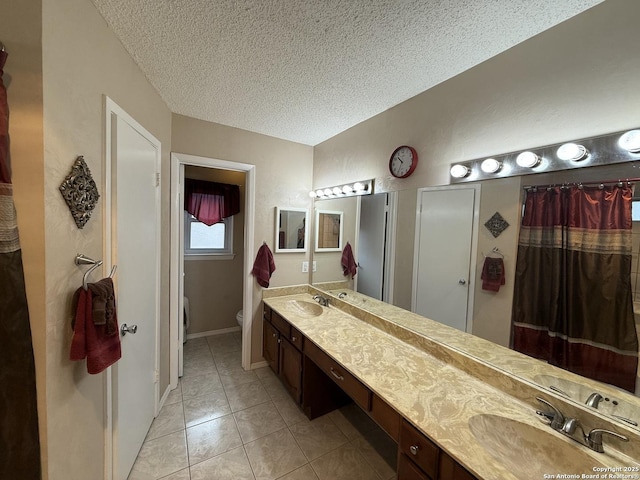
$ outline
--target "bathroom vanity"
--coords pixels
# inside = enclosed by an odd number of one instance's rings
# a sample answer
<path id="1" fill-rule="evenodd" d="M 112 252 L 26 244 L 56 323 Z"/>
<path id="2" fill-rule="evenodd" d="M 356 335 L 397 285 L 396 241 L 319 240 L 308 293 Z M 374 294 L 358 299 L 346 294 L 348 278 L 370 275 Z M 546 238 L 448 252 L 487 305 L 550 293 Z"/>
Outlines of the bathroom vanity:
<path id="1" fill-rule="evenodd" d="M 448 347 L 333 297 L 325 307 L 314 300 L 314 296 L 325 294 L 309 285 L 265 290 L 264 295 L 263 345 L 265 358 L 295 401 L 311 420 L 353 400 L 398 444 L 398 479 L 463 480 L 474 479 L 543 479 L 545 474 L 593 474 L 608 469 L 627 468 L 629 473 L 640 467 L 636 460 L 639 440 L 636 432 L 603 422 L 602 418 L 582 411 L 532 384 L 524 385 L 513 379 L 504 380 L 506 374 Z M 542 397 L 587 426 L 614 429 L 631 438 L 627 444 L 615 439 L 604 438 L 605 453 L 597 453 L 552 430 L 535 411 L 546 406 L 536 400 L 536 396 Z"/>

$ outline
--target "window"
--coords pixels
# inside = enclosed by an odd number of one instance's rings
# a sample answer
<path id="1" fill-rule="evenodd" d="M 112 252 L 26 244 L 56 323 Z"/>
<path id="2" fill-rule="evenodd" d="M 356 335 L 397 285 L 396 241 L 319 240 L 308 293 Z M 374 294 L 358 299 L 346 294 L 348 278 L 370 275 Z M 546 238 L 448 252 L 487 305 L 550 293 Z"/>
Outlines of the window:
<path id="1" fill-rule="evenodd" d="M 185 251 L 184 249 L 185 256 L 210 256 L 233 255 L 233 217 L 229 217 L 224 219 L 220 222 L 210 226 L 198 221 L 194 216 L 185 211 Z"/>

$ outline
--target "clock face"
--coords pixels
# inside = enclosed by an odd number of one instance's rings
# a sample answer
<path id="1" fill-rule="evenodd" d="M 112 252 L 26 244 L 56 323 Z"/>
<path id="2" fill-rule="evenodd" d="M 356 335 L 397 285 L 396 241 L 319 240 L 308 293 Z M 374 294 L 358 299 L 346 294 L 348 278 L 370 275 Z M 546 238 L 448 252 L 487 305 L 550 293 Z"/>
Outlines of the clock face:
<path id="1" fill-rule="evenodd" d="M 389 168 L 392 175 L 398 178 L 405 178 L 412 174 L 416 167 L 418 159 L 415 149 L 409 146 L 401 146 L 394 151 L 390 159 Z"/>

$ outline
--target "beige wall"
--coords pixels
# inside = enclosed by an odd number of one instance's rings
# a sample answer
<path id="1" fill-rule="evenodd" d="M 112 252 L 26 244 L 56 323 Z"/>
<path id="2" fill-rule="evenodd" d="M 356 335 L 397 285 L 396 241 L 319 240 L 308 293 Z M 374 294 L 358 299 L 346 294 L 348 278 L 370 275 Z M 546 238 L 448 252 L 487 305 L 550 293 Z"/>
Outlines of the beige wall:
<path id="1" fill-rule="evenodd" d="M 169 165 L 171 113 L 98 13 L 90 0 L 43 0 L 44 145 L 45 149 L 44 178 L 44 206 L 46 242 L 47 402 L 49 462 L 48 473 L 51 480 L 81 480 L 102 478 L 104 467 L 104 374 L 88 376 L 84 362 L 69 362 L 68 357 L 71 334 L 69 321 L 72 292 L 81 284 L 83 270 L 72 263 L 76 253 L 83 253 L 94 258 L 102 258 L 104 254 L 103 200 L 83 230 L 77 228 L 57 188 L 68 173 L 77 155 L 83 155 L 102 194 L 105 180 L 103 172 L 104 124 L 103 95 L 107 95 L 162 142 L 162 222 L 167 228 L 162 228 L 162 291 L 168 293 L 169 223 Z M 169 321 L 168 294 L 163 294 L 161 302 L 161 341 L 160 392 L 169 384 Z"/>
<path id="2" fill-rule="evenodd" d="M 174 152 L 255 165 L 255 204 L 254 247 L 256 252 L 264 240 L 274 252 L 275 228 L 275 206 L 310 208 L 311 202 L 308 193 L 311 187 L 313 152 L 311 147 L 235 128 L 174 114 L 172 126 L 172 147 Z M 274 253 L 276 268 L 269 286 L 279 286 L 308 283 L 308 274 L 301 272 L 302 261 L 309 261 L 309 251 L 305 253 Z M 261 346 L 262 325 L 261 318 L 261 287 L 252 279 L 252 296 L 254 311 L 250 313 L 253 323 L 251 353 L 252 364 L 262 359 Z M 248 270 L 242 275 L 250 275 Z M 245 321 L 249 317 L 245 311 Z"/>
<path id="3" fill-rule="evenodd" d="M 640 3 L 623 0 L 609 0 L 445 82 L 314 147 L 314 188 L 374 177 L 376 192 L 400 190 L 399 210 L 398 246 L 402 261 L 396 260 L 395 296 L 405 309 L 411 297 L 406 295 L 413 265 L 406 252 L 412 252 L 414 219 L 416 188 L 449 183 L 448 169 L 451 163 L 637 127 L 640 98 L 637 87 L 640 69 L 636 47 L 640 42 L 636 19 L 640 17 Z M 483 184 L 482 194 L 473 331 L 502 344 L 508 341 L 508 334 L 499 327 L 510 322 L 520 191 L 517 182 L 493 180 Z M 507 284 L 497 294 L 481 291 L 479 278 L 483 252 L 490 250 L 496 245 L 506 254 Z M 418 167 L 410 179 L 393 179 L 388 171 L 389 156 L 397 146 L 407 144 L 416 148 L 420 158 Z M 512 225 L 497 239 L 493 239 L 482 225 L 498 210 Z M 530 183 L 531 176 L 522 180 Z"/>
<path id="4" fill-rule="evenodd" d="M 235 316 L 243 305 L 243 281 L 244 243 L 245 173 L 233 171 L 187 166 L 185 170 L 185 177 L 224 183 L 240 185 L 241 211 L 233 217 L 233 250 L 235 255 L 233 259 L 186 259 L 184 265 L 184 294 L 189 298 L 190 310 L 190 327 L 187 334 L 196 334 L 234 327 L 238 327 Z"/>
<path id="5" fill-rule="evenodd" d="M 14 4 L 9 8 L 1 7 L 0 22 L 0 39 L 4 44 L 9 55 L 4 70 L 4 81 L 6 85 L 10 112 L 9 127 L 14 198 L 17 214 L 36 367 L 39 425 L 41 440 L 41 455 L 45 465 L 47 460 L 46 355 L 45 241 L 43 200 L 44 184 L 43 108 L 42 87 L 42 0 L 25 0 Z M 44 467 L 43 474 L 46 480 L 47 471 Z"/>

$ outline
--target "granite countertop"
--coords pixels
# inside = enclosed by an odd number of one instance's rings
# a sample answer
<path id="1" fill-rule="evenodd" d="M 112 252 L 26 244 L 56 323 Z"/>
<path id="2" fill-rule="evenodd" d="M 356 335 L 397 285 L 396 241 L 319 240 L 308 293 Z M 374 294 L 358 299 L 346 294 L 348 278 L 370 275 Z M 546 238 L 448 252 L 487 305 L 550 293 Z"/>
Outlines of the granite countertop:
<path id="1" fill-rule="evenodd" d="M 286 319 L 305 336 L 341 364 L 404 417 L 480 479 L 496 479 L 539 478 L 514 474 L 514 464 L 521 471 L 527 471 L 526 462 L 532 462 L 531 471 L 540 471 L 539 459 L 550 455 L 545 439 L 550 435 L 556 438 L 562 448 L 569 448 L 570 456 L 576 458 L 576 471 L 555 471 L 550 467 L 548 475 L 567 474 L 594 474 L 594 466 L 601 465 L 613 468 L 630 465 L 638 465 L 625 456 L 605 446 L 606 454 L 596 453 L 551 430 L 529 405 L 497 388 L 398 338 L 333 306 L 323 307 L 322 315 L 312 316 L 291 307 L 291 300 L 314 302 L 309 292 L 289 295 L 271 296 L 262 300 Z M 469 419 L 481 414 L 492 414 L 515 420 L 532 428 L 535 435 L 540 434 L 541 441 L 525 447 L 540 450 L 522 458 L 506 458 L 501 455 L 491 454 L 478 442 L 469 425 Z M 514 442 L 513 438 L 504 437 L 506 442 Z"/>

